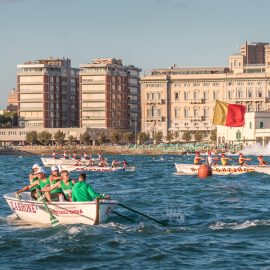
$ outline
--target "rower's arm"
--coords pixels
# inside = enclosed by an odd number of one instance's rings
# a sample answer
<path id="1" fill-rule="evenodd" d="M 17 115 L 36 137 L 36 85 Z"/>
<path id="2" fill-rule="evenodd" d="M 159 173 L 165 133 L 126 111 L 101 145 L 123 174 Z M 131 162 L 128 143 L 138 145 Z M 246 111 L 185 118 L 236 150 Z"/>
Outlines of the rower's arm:
<path id="1" fill-rule="evenodd" d="M 90 195 L 93 199 L 99 198 L 103 198 L 105 197 L 100 194 L 94 191 L 92 187 L 89 185 L 88 186 L 87 190 Z"/>
<path id="2" fill-rule="evenodd" d="M 25 187 L 21 189 L 16 192 L 17 193 L 19 194 L 20 193 L 28 190 L 38 185 L 39 185 L 39 181 L 37 181 L 33 182 L 31 185 L 25 186 Z"/>
<path id="3" fill-rule="evenodd" d="M 57 183 L 51 186 L 47 186 L 42 189 L 40 190 L 44 192 L 49 192 L 57 188 L 60 188 L 61 186 L 61 182 L 57 182 Z"/>

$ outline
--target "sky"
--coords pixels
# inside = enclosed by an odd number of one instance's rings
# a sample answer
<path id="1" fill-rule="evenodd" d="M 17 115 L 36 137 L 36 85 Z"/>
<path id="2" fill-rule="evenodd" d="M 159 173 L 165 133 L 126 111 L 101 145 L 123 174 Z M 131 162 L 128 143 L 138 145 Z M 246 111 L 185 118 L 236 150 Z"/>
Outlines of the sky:
<path id="1" fill-rule="evenodd" d="M 0 109 L 6 107 L 8 93 L 12 88 L 16 88 L 16 75 L 17 65 L 27 61 L 50 57 L 71 58 L 73 68 L 87 63 L 96 58 L 122 58 L 124 65 L 133 65 L 142 69 L 142 75 L 152 69 L 159 68 L 167 68 L 174 63 L 179 67 L 227 66 L 229 55 L 237 52 L 237 48 L 245 41 L 270 42 L 270 0 L 264 0 L 0 0 L 0 97 Z"/>

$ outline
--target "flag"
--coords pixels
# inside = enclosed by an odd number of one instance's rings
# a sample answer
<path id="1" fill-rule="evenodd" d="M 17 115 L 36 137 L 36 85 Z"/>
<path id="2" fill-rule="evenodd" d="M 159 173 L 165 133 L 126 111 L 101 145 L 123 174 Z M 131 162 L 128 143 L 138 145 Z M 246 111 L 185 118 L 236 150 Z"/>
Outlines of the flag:
<path id="1" fill-rule="evenodd" d="M 244 115 L 245 117 L 246 108 L 244 105 L 234 104 L 230 104 L 222 101 L 216 100 L 215 108 L 214 109 L 213 124 L 216 125 L 223 125 L 231 127 L 240 127 L 245 125 L 245 120 Z"/>

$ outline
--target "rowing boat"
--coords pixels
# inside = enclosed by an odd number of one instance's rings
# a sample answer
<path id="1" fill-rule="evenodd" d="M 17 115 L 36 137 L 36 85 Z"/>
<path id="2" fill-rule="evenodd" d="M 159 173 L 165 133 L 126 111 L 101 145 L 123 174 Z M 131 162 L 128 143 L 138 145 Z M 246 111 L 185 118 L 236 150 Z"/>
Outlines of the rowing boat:
<path id="1" fill-rule="evenodd" d="M 66 170 L 70 172 L 86 171 L 95 172 L 111 172 L 124 171 L 128 172 L 135 171 L 135 166 L 129 166 L 125 168 L 123 167 L 115 167 L 107 166 L 103 167 L 97 166 L 85 166 L 81 165 L 77 166 L 71 165 L 61 165 L 60 168 L 62 170 Z"/>
<path id="2" fill-rule="evenodd" d="M 68 165 L 83 164 L 85 165 L 89 163 L 89 161 L 91 160 L 82 158 L 80 159 L 76 159 L 72 158 L 68 159 L 62 158 L 47 158 L 41 157 L 41 158 L 43 165 L 49 167 L 47 166 L 60 165 Z M 101 160 L 97 158 L 92 158 L 94 159 L 90 159 L 94 162 L 98 162 Z"/>
<path id="3" fill-rule="evenodd" d="M 104 223 L 111 213 L 113 208 L 118 205 L 118 201 L 105 199 L 95 200 L 96 201 L 86 202 L 48 202 L 46 203 L 52 215 L 58 220 L 60 224 L 80 224 L 97 225 L 101 223 Z M 17 216 L 19 218 L 27 222 L 32 223 L 38 223 L 47 225 L 51 224 L 50 216 L 46 210 L 42 201 L 34 201 L 31 197 L 29 192 L 24 192 L 20 194 L 22 199 L 17 199 L 15 193 L 8 193 L 4 195 L 4 198 L 11 209 Z"/>
<path id="4" fill-rule="evenodd" d="M 245 166 L 235 165 L 228 165 L 224 166 L 220 165 L 212 165 L 212 174 L 217 175 L 237 175 L 246 173 L 255 172 L 261 173 L 270 174 L 270 166 L 252 166 L 254 165 L 249 166 L 243 165 Z M 200 165 L 187 164 L 183 164 L 175 163 L 176 171 L 179 173 L 190 175 L 197 175 Z"/>

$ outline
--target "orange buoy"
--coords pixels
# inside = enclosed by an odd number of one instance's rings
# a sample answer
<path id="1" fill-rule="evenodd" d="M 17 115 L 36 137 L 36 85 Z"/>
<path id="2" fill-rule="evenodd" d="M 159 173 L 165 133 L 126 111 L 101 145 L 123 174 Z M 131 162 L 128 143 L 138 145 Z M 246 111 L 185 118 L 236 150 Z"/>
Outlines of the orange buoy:
<path id="1" fill-rule="evenodd" d="M 212 169 L 210 165 L 204 163 L 204 164 L 201 165 L 198 170 L 198 177 L 201 178 L 207 178 L 207 177 L 212 175 Z"/>

